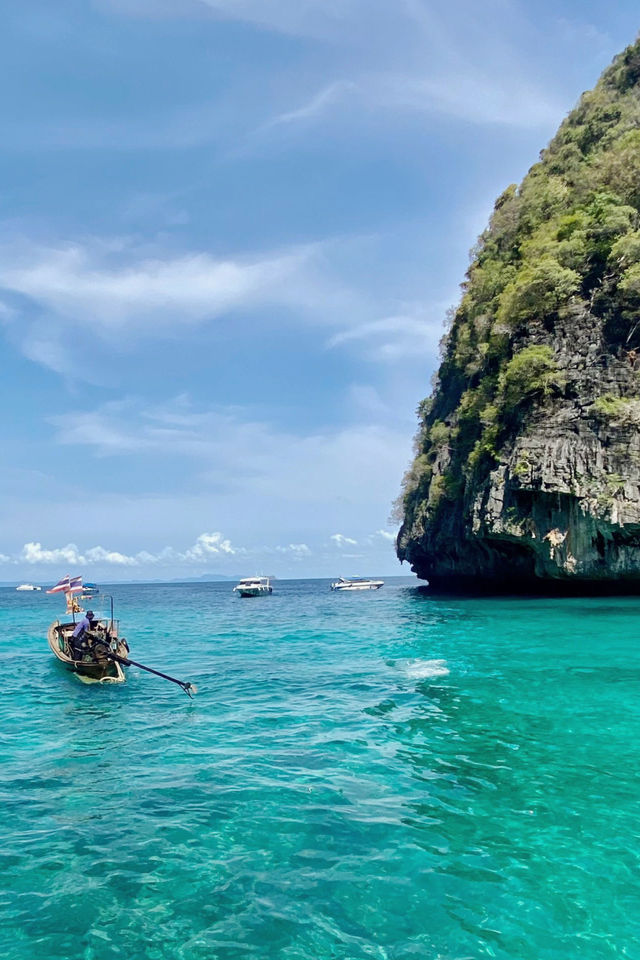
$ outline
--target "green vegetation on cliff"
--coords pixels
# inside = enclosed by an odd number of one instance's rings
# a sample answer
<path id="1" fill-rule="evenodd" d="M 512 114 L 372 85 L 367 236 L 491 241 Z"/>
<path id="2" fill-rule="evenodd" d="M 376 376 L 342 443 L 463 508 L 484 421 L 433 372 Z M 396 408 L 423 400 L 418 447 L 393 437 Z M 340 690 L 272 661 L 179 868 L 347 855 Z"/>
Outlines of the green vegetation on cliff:
<path id="1" fill-rule="evenodd" d="M 607 351 L 634 359 L 640 346 L 640 40 L 617 58 L 592 91 L 585 94 L 519 187 L 511 184 L 496 201 L 491 221 L 475 247 L 460 301 L 443 344 L 443 356 L 433 396 L 420 405 L 415 461 L 405 477 L 400 507 L 407 525 L 428 522 L 450 501 L 463 501 L 466 487 L 478 485 L 496 463 L 501 451 L 520 430 L 532 413 L 571 389 L 556 356 L 556 333 L 579 315 L 596 319 Z M 593 416 L 599 419 L 629 416 L 624 400 L 604 398 L 593 406 Z"/>

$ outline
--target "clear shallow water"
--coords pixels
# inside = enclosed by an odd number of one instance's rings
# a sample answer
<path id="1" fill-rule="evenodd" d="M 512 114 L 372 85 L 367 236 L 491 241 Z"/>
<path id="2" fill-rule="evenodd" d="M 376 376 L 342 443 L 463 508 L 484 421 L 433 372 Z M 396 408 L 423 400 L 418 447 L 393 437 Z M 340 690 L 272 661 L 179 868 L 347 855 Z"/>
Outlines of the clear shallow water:
<path id="1" fill-rule="evenodd" d="M 126 686 L 84 686 L 55 661 L 46 644 L 45 627 L 61 610 L 58 598 L 0 589 L 1 729 L 0 955 L 7 960 L 50 958 L 182 960 L 414 958 L 640 958 L 640 601 L 632 598 L 444 600 L 422 594 L 406 582 L 389 580 L 379 593 L 332 595 L 326 581 L 276 582 L 273 597 L 240 601 L 226 584 L 115 586 L 118 613 L 136 659 L 198 684 L 200 692 L 192 703 L 176 686 L 131 668 Z"/>

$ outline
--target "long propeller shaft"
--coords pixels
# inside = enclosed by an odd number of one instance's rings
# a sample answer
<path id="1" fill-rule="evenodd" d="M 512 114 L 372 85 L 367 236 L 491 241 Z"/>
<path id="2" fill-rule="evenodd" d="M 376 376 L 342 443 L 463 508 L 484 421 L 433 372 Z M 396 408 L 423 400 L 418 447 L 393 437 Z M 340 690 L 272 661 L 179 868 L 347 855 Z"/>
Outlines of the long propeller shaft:
<path id="1" fill-rule="evenodd" d="M 186 694 L 191 698 L 197 693 L 197 688 L 194 684 L 180 680 L 128 658 L 124 658 L 112 652 L 108 652 L 107 657 L 120 663 L 125 666 L 134 666 L 174 683 L 181 687 Z"/>

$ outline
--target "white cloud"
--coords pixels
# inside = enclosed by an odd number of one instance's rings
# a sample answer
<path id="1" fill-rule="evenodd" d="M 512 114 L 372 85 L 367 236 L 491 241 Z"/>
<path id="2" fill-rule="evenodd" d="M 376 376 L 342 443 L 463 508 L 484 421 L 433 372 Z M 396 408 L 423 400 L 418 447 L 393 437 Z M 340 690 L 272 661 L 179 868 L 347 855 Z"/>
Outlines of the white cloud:
<path id="1" fill-rule="evenodd" d="M 213 533 L 203 533 L 198 537 L 194 546 L 181 555 L 181 558 L 190 561 L 194 560 L 198 561 L 221 555 L 231 556 L 243 551 L 233 547 L 228 539 L 224 538 L 223 534 L 219 532 Z"/>
<path id="2" fill-rule="evenodd" d="M 56 567 L 64 572 L 84 573 L 88 577 L 116 575 L 118 570 L 127 570 L 126 577 L 151 575 L 157 577 L 164 573 L 229 571 L 229 561 L 262 569 L 277 558 L 294 563 L 296 572 L 300 569 L 299 565 L 313 558 L 316 564 L 326 564 L 330 575 L 337 556 L 350 560 L 388 561 L 391 557 L 386 548 L 396 538 L 381 528 L 373 534 L 363 536 L 361 552 L 353 552 L 358 540 L 341 534 L 333 534 L 330 539 L 340 552 L 326 550 L 324 537 L 319 542 L 317 551 L 304 542 L 291 542 L 287 544 L 271 546 L 267 545 L 237 546 L 221 532 L 203 533 L 197 536 L 192 546 L 182 549 L 166 546 L 154 551 L 142 550 L 132 553 L 97 546 L 82 548 L 73 543 L 58 547 L 44 547 L 41 541 L 28 541 L 16 555 L 0 554 L 0 562 L 37 568 Z M 384 554 L 377 547 L 382 541 L 385 547 Z"/>
<path id="3" fill-rule="evenodd" d="M 145 552 L 135 556 L 129 556 L 120 552 L 106 549 L 101 546 L 92 547 L 83 552 L 74 544 L 70 543 L 63 547 L 53 548 L 44 548 L 40 542 L 28 542 L 24 546 L 18 559 L 30 564 L 68 564 L 72 566 L 86 565 L 103 563 L 108 565 L 123 566 L 135 566 L 142 561 L 147 562 L 156 559 Z"/>
<path id="4" fill-rule="evenodd" d="M 128 566 L 137 565 L 140 560 L 136 557 L 129 556 L 117 551 L 107 550 L 102 547 L 98 546 L 86 550 L 86 558 L 81 562 L 94 563 L 105 563 L 110 565 L 123 566 Z"/>
<path id="5" fill-rule="evenodd" d="M 82 551 L 74 544 L 68 544 L 64 547 L 44 548 L 40 542 L 29 542 L 24 545 L 18 559 L 32 565 L 39 564 L 49 565 L 56 564 L 68 564 L 75 567 L 88 565 L 125 566 L 142 566 L 175 562 L 189 564 L 202 562 L 217 557 L 227 557 L 245 553 L 246 549 L 233 547 L 229 539 L 219 532 L 200 534 L 193 545 L 184 551 L 178 551 L 168 546 L 155 553 L 144 550 L 132 555 L 98 546 L 91 547 Z"/>
<path id="6" fill-rule="evenodd" d="M 279 553 L 291 554 L 295 557 L 301 559 L 301 558 L 310 556 L 312 552 L 308 545 L 301 543 L 296 544 L 292 543 L 286 546 L 279 546 L 274 549 Z"/>
<path id="7" fill-rule="evenodd" d="M 339 547 L 350 545 L 357 545 L 357 540 L 347 537 L 340 533 L 337 533 L 330 536 L 330 539 Z"/>
<path id="8" fill-rule="evenodd" d="M 375 535 L 391 542 L 395 543 L 396 538 L 396 534 L 384 530 L 382 529 L 377 530 Z"/>
<path id="9" fill-rule="evenodd" d="M 74 565 L 80 564 L 85 562 L 84 558 L 80 553 L 76 545 L 72 544 L 68 544 L 64 547 L 49 549 L 43 548 L 41 542 L 29 542 L 24 545 L 20 559 L 30 564 L 41 564 L 68 563 Z"/>
<path id="10" fill-rule="evenodd" d="M 24 562 L 31 565 L 68 565 L 75 568 L 94 565 L 117 567 L 144 567 L 154 565 L 202 566 L 213 560 L 247 556 L 257 557 L 274 553 L 288 555 L 296 559 L 311 557 L 312 551 L 306 543 L 291 543 L 285 546 L 255 546 L 250 548 L 234 546 L 221 532 L 201 533 L 192 546 L 182 551 L 167 546 L 155 553 L 143 550 L 132 555 L 98 546 L 81 550 L 74 544 L 68 544 L 64 547 L 46 548 L 39 542 L 26 543 L 17 557 L 0 554 L 0 562 Z"/>

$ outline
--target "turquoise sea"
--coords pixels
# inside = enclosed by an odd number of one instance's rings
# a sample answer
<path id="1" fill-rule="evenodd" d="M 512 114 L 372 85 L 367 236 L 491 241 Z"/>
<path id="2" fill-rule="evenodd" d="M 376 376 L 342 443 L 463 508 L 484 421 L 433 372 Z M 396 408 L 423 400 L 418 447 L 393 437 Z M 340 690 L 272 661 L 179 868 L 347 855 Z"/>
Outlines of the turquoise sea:
<path id="1" fill-rule="evenodd" d="M 276 581 L 273 596 L 244 601 L 231 594 L 232 583 L 113 586 L 117 612 L 136 659 L 199 685 L 193 702 L 178 687 L 132 668 L 124 686 L 86 686 L 57 663 L 46 644 L 46 625 L 61 612 L 59 598 L 0 589 L 1 731 L 0 956 L 6 960 L 116 960 L 268 960 L 381 960 L 497 958 L 504 960 L 640 957 L 640 599 L 441 599 L 419 591 L 412 580 L 390 579 L 379 593 L 332 594 L 326 581 Z"/>

